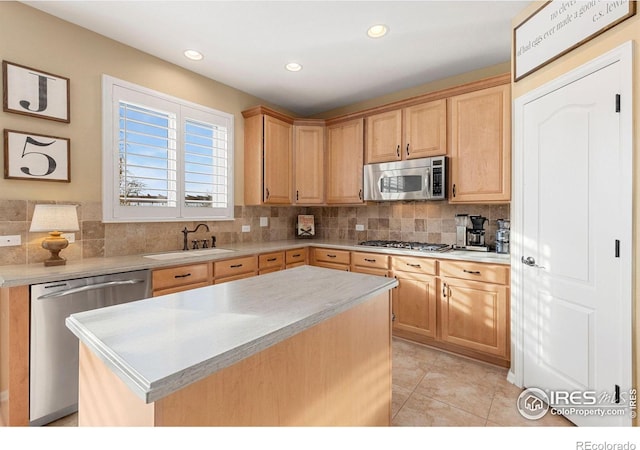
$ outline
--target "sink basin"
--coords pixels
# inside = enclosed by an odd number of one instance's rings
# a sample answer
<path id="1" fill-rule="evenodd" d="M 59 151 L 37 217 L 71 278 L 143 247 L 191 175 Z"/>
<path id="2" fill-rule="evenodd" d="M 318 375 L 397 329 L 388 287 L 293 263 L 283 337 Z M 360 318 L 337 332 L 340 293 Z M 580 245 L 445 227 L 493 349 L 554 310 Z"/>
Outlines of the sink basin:
<path id="1" fill-rule="evenodd" d="M 208 249 L 204 249 L 185 251 L 181 251 L 164 253 L 145 255 L 142 257 L 159 260 L 182 259 L 191 257 L 211 255 L 215 255 L 224 253 L 233 252 L 233 250 L 226 249 L 220 248 L 212 248 Z"/>

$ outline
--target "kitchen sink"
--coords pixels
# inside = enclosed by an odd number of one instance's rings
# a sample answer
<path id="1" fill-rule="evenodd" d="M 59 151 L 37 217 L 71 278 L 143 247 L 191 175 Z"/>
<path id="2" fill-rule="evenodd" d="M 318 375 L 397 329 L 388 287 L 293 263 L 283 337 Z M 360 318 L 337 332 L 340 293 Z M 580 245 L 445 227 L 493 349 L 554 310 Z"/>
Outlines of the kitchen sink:
<path id="1" fill-rule="evenodd" d="M 205 249 L 185 251 L 180 251 L 164 253 L 155 254 L 143 255 L 143 257 L 152 259 L 161 260 L 182 259 L 191 257 L 211 255 L 215 255 L 225 253 L 233 252 L 233 250 L 226 249 L 220 248 L 211 248 L 209 249 Z"/>

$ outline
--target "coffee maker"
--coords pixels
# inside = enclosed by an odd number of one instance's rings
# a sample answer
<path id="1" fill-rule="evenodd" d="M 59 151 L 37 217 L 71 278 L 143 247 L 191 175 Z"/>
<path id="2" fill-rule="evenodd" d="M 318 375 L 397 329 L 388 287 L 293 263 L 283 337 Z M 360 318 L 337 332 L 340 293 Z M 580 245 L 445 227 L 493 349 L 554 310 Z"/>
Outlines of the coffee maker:
<path id="1" fill-rule="evenodd" d="M 458 214 L 455 216 L 456 228 L 456 242 L 454 248 L 459 249 L 466 249 L 467 245 L 467 229 L 470 223 L 468 214 Z"/>
<path id="2" fill-rule="evenodd" d="M 472 227 L 467 229 L 467 250 L 484 251 L 488 251 L 488 248 L 485 244 L 485 234 L 484 225 L 488 219 L 482 216 L 469 216 Z"/>

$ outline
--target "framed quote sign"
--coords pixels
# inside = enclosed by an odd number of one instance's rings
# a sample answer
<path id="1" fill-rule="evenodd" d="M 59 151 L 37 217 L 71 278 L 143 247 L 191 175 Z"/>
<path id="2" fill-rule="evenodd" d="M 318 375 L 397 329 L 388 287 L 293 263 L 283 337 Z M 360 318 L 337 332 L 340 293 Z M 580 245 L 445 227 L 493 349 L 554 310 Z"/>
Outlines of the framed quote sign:
<path id="1" fill-rule="evenodd" d="M 636 2 L 631 0 L 604 1 L 594 0 L 589 1 L 565 0 L 553 0 L 546 3 L 514 29 L 513 58 L 514 62 L 514 82 L 519 80 L 630 17 L 636 13 Z"/>
<path id="2" fill-rule="evenodd" d="M 70 139 L 4 129 L 4 179 L 11 179 L 34 180 L 45 181 L 70 182 Z"/>
<path id="3" fill-rule="evenodd" d="M 3 82 L 3 111 L 26 115 L 68 123 L 70 122 L 69 108 L 70 110 L 69 86 L 70 82 L 68 78 L 63 77 L 2 60 Z"/>

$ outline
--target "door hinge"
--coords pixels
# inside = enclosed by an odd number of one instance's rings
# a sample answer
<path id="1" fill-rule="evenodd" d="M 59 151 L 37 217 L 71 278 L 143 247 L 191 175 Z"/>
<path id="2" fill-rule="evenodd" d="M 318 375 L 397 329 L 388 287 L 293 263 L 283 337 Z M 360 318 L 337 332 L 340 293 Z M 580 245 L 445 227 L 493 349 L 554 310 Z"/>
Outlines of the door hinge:
<path id="1" fill-rule="evenodd" d="M 616 384 L 615 387 L 615 403 L 618 404 L 620 403 L 620 386 Z"/>
<path id="2" fill-rule="evenodd" d="M 620 257 L 620 240 L 615 239 L 615 257 L 618 258 Z"/>
<path id="3" fill-rule="evenodd" d="M 615 107 L 615 112 L 619 113 L 621 110 L 621 96 L 620 94 L 616 94 Z"/>

